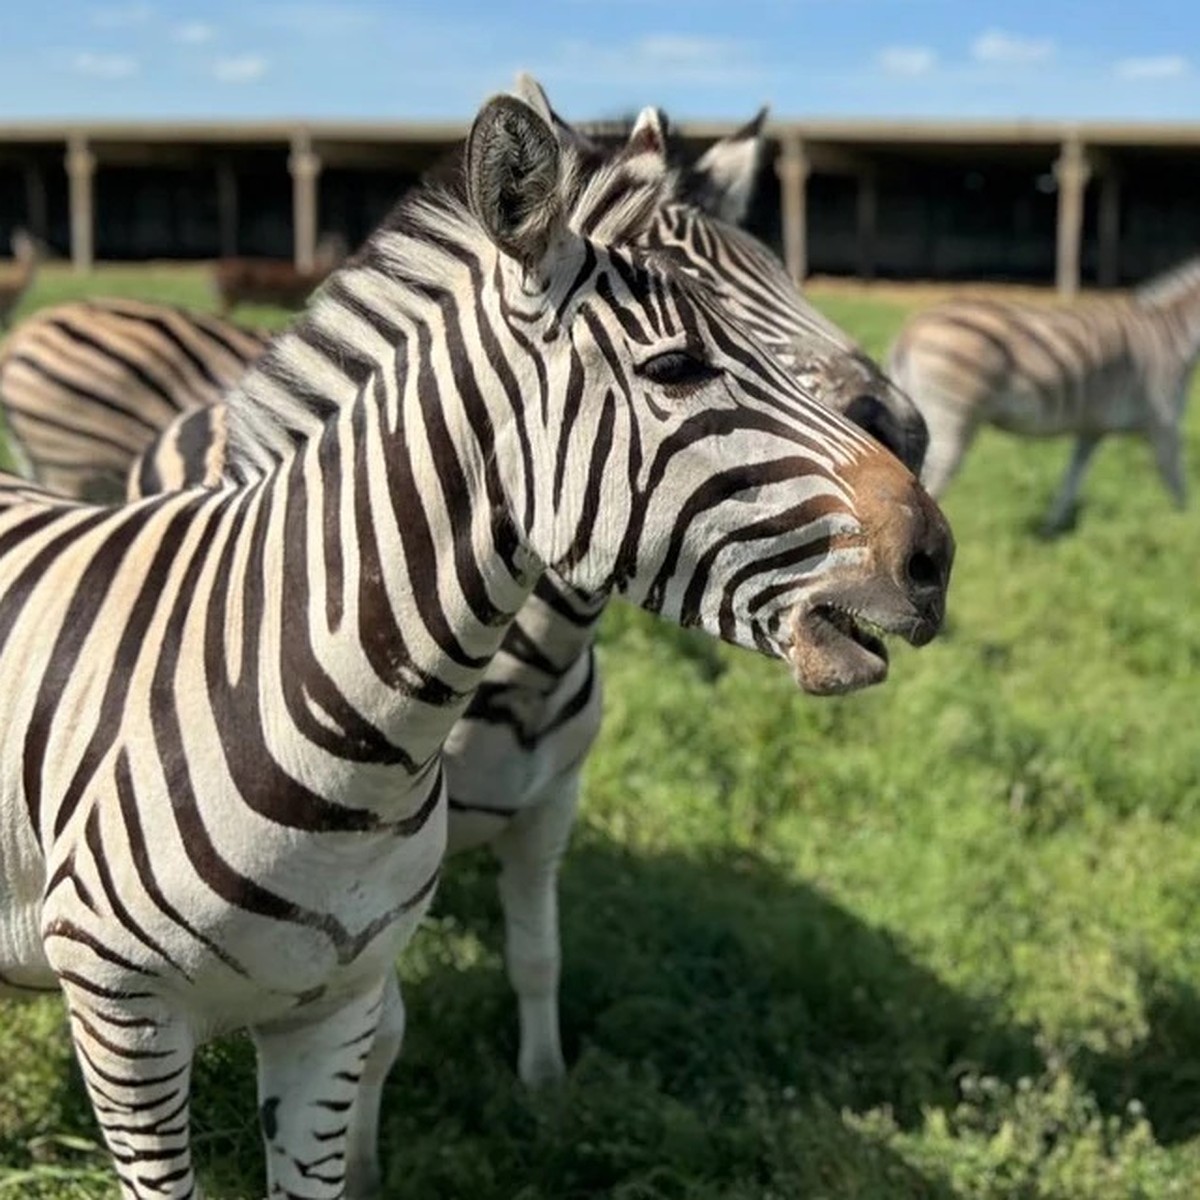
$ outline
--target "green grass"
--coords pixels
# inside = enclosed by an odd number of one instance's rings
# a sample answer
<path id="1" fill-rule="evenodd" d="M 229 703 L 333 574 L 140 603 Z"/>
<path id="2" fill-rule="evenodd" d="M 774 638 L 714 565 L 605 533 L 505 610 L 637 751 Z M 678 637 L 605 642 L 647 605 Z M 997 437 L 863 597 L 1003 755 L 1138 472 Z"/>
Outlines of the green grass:
<path id="1" fill-rule="evenodd" d="M 572 1074 L 562 1093 L 530 1097 L 514 1082 L 515 1012 L 502 972 L 493 869 L 484 855 L 457 860 L 403 965 L 410 1020 L 407 1047 L 389 1086 L 382 1148 L 391 1193 L 408 1199 L 553 1200 L 600 1196 L 629 1200 L 1181 1199 L 1200 1195 L 1200 750 L 1196 698 L 1200 677 L 1200 520 L 1171 510 L 1141 444 L 1112 442 L 1099 453 L 1076 532 L 1050 543 L 1033 534 L 1068 454 L 1066 444 L 1030 445 L 995 435 L 982 437 L 945 504 L 960 544 L 947 635 L 921 652 L 898 648 L 886 687 L 831 702 L 800 697 L 782 669 L 614 607 L 603 631 L 609 709 L 602 744 L 590 764 L 583 818 L 563 876 L 564 1026 Z M 115 1195 L 70 1058 L 56 1002 L 0 1009 L 0 1199 L 72 1200 Z M 243 1040 L 206 1051 L 196 1085 L 197 1150 L 210 1196 L 223 1200 L 262 1192 L 250 1056 Z M 822 302 L 878 354 L 905 314 L 900 304 L 835 295 Z M 197 272 L 110 272 L 89 286 L 200 302 Z M 86 285 L 63 276 L 49 280 L 33 302 L 59 298 Z M 1190 420 L 1193 487 L 1200 481 L 1200 400 Z"/>

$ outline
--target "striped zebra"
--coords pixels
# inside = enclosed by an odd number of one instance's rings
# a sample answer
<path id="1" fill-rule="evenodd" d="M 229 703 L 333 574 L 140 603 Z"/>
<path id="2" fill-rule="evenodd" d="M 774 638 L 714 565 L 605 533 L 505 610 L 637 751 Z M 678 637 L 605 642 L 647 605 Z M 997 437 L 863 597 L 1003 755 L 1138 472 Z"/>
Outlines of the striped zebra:
<path id="1" fill-rule="evenodd" d="M 587 175 L 536 109 L 516 97 L 494 97 L 472 123 L 460 192 L 424 186 L 409 194 L 294 330 L 292 355 L 269 354 L 229 401 L 228 483 L 111 508 L 0 494 L 0 682 L 9 698 L 0 779 L 1 972 L 12 986 L 62 986 L 84 1078 L 127 1200 L 195 1197 L 188 1130 L 190 1072 L 195 1045 L 232 1028 L 249 1027 L 259 1053 L 259 1098 L 270 1195 L 315 1200 L 370 1195 L 379 1088 L 402 1032 L 393 963 L 430 901 L 444 852 L 447 808 L 440 750 L 547 567 L 583 598 L 618 592 L 673 621 L 789 661 L 800 685 L 818 694 L 869 685 L 886 671 L 876 628 L 924 643 L 940 626 L 953 543 L 941 513 L 899 462 L 846 420 L 820 407 L 703 282 L 636 244 L 666 178 L 661 144 L 647 136 L 602 172 Z M 334 399 L 325 383 L 346 372 L 359 379 L 353 399 Z"/>
<path id="2" fill-rule="evenodd" d="M 551 574 L 541 580 L 447 744 L 446 762 L 450 801 L 449 842 L 452 851 L 487 844 L 501 862 L 500 891 L 505 918 L 507 971 L 518 1000 L 520 1026 L 518 1073 L 525 1082 L 538 1085 L 565 1074 L 557 1004 L 561 954 L 557 914 L 557 876 L 575 818 L 584 763 L 600 729 L 603 687 L 593 644 L 603 603 L 578 593 Z M 757 120 L 713 147 L 683 175 L 676 172 L 639 243 L 669 254 L 679 266 L 720 290 L 755 333 L 823 404 L 851 415 L 918 471 L 924 449 L 925 428 L 916 409 L 847 338 L 803 301 L 778 259 L 754 238 L 725 222 L 744 219 L 761 154 L 761 121 Z M 146 495 L 178 486 L 178 480 L 215 482 L 224 453 L 223 405 L 185 415 L 166 432 L 162 444 L 144 456 L 129 482 L 134 495 Z M 595 172 L 613 156 L 555 116 L 558 138 Z M 631 144 L 648 133 L 661 142 L 667 135 L 660 113 L 630 131 Z M 292 373 L 301 374 L 304 350 L 284 334 L 275 353 L 296 360 Z M 324 384 L 330 395 L 353 396 L 353 378 L 330 376 Z M 517 83 L 532 104 L 551 111 L 535 82 Z"/>
<path id="3" fill-rule="evenodd" d="M 10 433 L 9 445 L 25 474 L 65 496 L 106 500 L 120 498 L 132 462 L 179 412 L 213 403 L 242 376 L 266 345 L 266 335 L 209 315 L 127 299 L 97 299 L 64 303 L 40 311 L 18 324 L 0 348 L 0 400 Z"/>
<path id="4" fill-rule="evenodd" d="M 906 324 L 889 352 L 888 371 L 921 408 L 929 427 L 929 448 L 922 478 L 932 495 L 939 496 L 956 472 L 977 430 L 985 424 L 1028 437 L 1075 435 L 1074 451 L 1045 522 L 1047 532 L 1059 532 L 1071 522 L 1084 474 L 1101 439 L 1108 434 L 1138 434 L 1149 442 L 1162 481 L 1179 508 L 1186 504 L 1182 425 L 1189 385 L 1200 350 L 1200 258 L 1156 278 L 1128 297 L 1094 299 L 1063 307 L 983 299 L 952 300 L 916 314 Z"/>

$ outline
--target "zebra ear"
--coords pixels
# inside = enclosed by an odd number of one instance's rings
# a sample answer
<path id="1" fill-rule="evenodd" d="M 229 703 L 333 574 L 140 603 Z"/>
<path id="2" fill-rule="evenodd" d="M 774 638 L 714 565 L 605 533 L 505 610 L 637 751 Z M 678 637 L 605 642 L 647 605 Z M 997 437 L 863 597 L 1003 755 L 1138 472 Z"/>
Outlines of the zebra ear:
<path id="1" fill-rule="evenodd" d="M 537 79 L 528 72 L 519 71 L 514 82 L 513 94 L 529 106 L 548 124 L 552 126 L 558 119 L 548 99 L 546 92 Z"/>
<path id="2" fill-rule="evenodd" d="M 765 141 L 762 132 L 768 110 L 765 105 L 752 120 L 729 136 L 718 141 L 707 150 L 686 175 L 683 183 L 684 199 L 711 215 L 732 224 L 740 224 L 745 221 L 755 192 Z"/>
<path id="3" fill-rule="evenodd" d="M 668 119 L 663 110 L 649 105 L 640 112 L 633 125 L 624 152 L 625 158 L 631 158 L 641 154 L 650 154 L 665 161 L 667 155 Z"/>
<path id="4" fill-rule="evenodd" d="M 602 153 L 601 146 L 576 127 L 563 119 L 552 106 L 543 87 L 530 73 L 522 71 L 518 73 L 513 90 L 514 95 L 523 100 L 548 123 L 560 140 L 560 145 L 572 147 L 581 153 L 592 155 Z"/>
<path id="5" fill-rule="evenodd" d="M 468 204 L 497 248 L 530 271 L 541 264 L 564 220 L 560 184 L 560 154 L 558 141 L 548 124 L 523 100 L 501 94 L 488 101 L 477 115 L 467 139 L 465 163 Z"/>

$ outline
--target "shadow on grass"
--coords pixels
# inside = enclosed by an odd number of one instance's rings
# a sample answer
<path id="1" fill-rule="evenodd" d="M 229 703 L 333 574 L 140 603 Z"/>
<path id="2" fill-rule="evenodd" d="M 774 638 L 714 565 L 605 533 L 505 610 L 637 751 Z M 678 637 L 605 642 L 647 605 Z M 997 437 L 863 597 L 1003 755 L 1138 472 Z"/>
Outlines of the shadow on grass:
<path id="1" fill-rule="evenodd" d="M 1200 1106 L 1196 1105 L 1200 1089 L 1200 993 L 1189 983 L 1144 971 L 1138 981 L 1148 1025 L 1147 1035 L 1126 1053 L 1103 1055 L 1082 1052 L 1074 1068 L 1079 1079 L 1095 1093 L 1105 1111 L 1120 1112 L 1135 1102 L 1141 1106 L 1154 1129 L 1157 1142 L 1166 1145 L 1178 1144 L 1200 1134 Z"/>
<path id="2" fill-rule="evenodd" d="M 563 1088 L 531 1096 L 515 1081 L 515 1006 L 499 963 L 500 925 L 491 861 L 481 854 L 453 862 L 435 906 L 435 929 L 420 934 L 408 964 L 409 1033 L 404 1055 L 388 1086 L 382 1141 L 389 1195 L 517 1200 L 604 1196 L 625 1200 L 744 1200 L 806 1196 L 949 1200 L 951 1188 L 903 1161 L 871 1123 L 845 1116 L 882 1109 L 901 1128 L 918 1129 L 928 1108 L 954 1112 L 964 1076 L 990 1075 L 1009 1083 L 1046 1069 L 1029 1031 L 1000 1021 L 985 1003 L 964 997 L 921 966 L 896 938 L 866 924 L 810 886 L 797 883 L 758 856 L 731 850 L 700 857 L 636 853 L 584 829 L 566 863 L 562 890 L 566 957 L 561 1002 L 570 1076 Z M 1153 1028 L 1147 1042 L 1126 1059 L 1092 1057 L 1073 1065 L 1105 1111 L 1115 1112 L 1139 1097 L 1162 1137 L 1179 1140 L 1195 1132 L 1194 1098 L 1200 1061 L 1200 999 L 1189 989 L 1148 980 Z M 239 1038 L 204 1053 L 196 1078 L 197 1156 L 213 1200 L 258 1194 L 260 1169 L 251 1049 Z M 95 1137 L 77 1077 L 65 1072 L 52 1106 L 59 1135 Z M 36 1129 L 0 1135 L 0 1151 L 22 1146 Z"/>
<path id="3" fill-rule="evenodd" d="M 499 964 L 501 933 L 492 868 L 484 856 L 453 863 L 434 908 L 459 943 L 488 948 L 477 966 L 449 970 L 417 946 L 418 978 L 406 986 L 411 1032 L 402 1065 L 391 1083 L 386 1161 L 391 1181 L 416 1188 L 414 1195 L 699 1197 L 828 1196 L 949 1197 L 948 1187 L 921 1174 L 843 1113 L 885 1109 L 901 1127 L 920 1127 L 926 1107 L 954 1109 L 963 1075 L 991 1074 L 1010 1081 L 1041 1073 L 1042 1061 L 1026 1031 L 997 1022 L 985 1006 L 966 1000 L 918 964 L 897 941 L 753 855 L 725 850 L 704 858 L 633 852 L 583 830 L 565 865 L 562 890 L 565 957 L 561 1012 L 571 1078 L 562 1094 L 525 1100 L 511 1078 L 516 1051 L 515 1008 Z M 415 1113 L 431 1114 L 446 1130 L 440 1159 Z"/>

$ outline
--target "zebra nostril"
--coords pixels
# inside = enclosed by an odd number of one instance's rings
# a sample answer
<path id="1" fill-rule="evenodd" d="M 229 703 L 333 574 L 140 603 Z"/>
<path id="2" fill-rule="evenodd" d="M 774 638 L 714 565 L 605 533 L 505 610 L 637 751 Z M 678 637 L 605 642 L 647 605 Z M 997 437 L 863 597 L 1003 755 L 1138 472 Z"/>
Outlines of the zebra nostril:
<path id="1" fill-rule="evenodd" d="M 941 583 L 941 572 L 933 556 L 926 552 L 918 550 L 911 554 L 906 565 L 906 574 L 908 579 L 913 586 L 920 589 L 940 587 Z"/>

